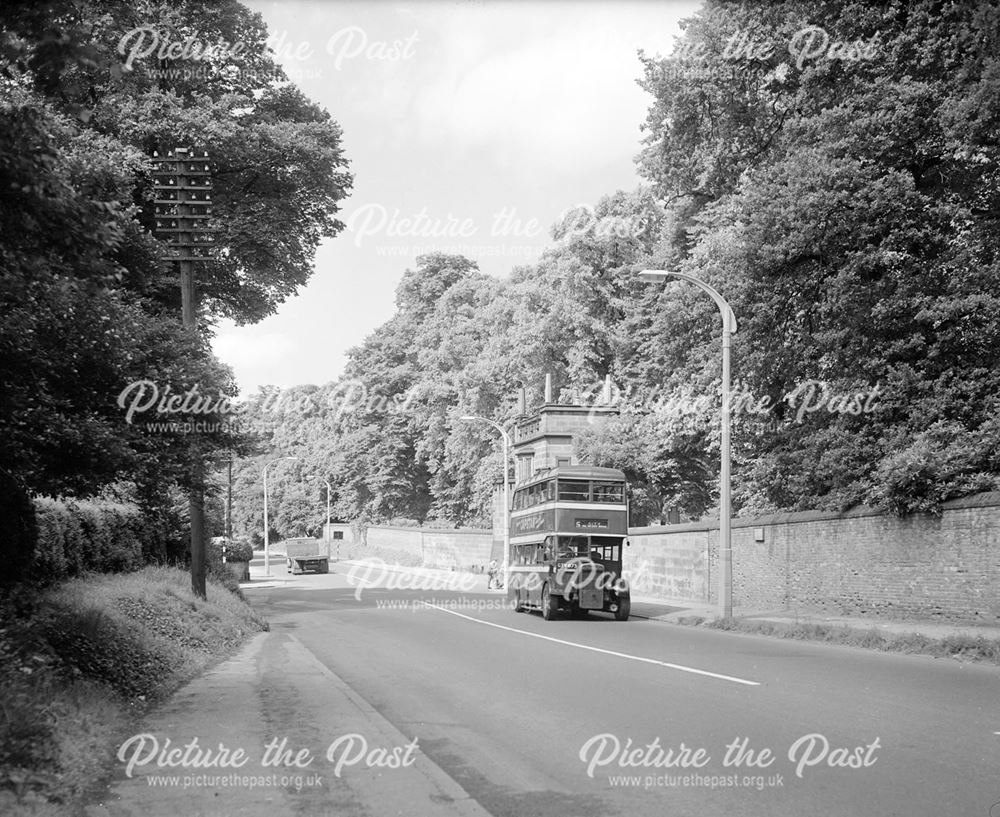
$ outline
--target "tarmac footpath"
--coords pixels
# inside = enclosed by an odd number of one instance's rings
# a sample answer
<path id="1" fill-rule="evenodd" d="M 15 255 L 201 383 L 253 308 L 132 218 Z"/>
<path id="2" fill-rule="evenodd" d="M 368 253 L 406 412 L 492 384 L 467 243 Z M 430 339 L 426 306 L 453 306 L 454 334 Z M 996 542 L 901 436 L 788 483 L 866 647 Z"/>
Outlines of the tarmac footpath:
<path id="1" fill-rule="evenodd" d="M 420 750 L 415 738 L 401 733 L 323 664 L 290 633 L 279 631 L 258 634 L 233 657 L 189 683 L 144 718 L 134 733 L 118 747 L 114 778 L 105 798 L 86 807 L 86 817 L 281 817 L 285 815 L 336 815 L 340 817 L 488 817 L 488 813 Z"/>

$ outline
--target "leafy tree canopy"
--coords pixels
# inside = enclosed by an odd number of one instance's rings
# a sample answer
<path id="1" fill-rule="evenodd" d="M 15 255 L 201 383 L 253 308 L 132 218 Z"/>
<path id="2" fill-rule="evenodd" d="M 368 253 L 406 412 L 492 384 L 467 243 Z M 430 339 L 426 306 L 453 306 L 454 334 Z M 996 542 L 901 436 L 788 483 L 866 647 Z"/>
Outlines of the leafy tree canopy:
<path id="1" fill-rule="evenodd" d="M 634 277 L 643 268 L 687 271 L 714 285 L 731 302 L 740 323 L 733 345 L 734 502 L 739 513 L 847 507 L 864 502 L 897 512 L 938 509 L 943 500 L 996 486 L 1000 474 L 998 270 L 1000 87 L 1000 6 L 996 3 L 893 2 L 873 4 L 841 0 L 798 0 L 766 4 L 709 1 L 688 21 L 672 57 L 643 55 L 641 84 L 651 98 L 637 165 L 647 185 L 569 212 L 552 229 L 552 245 L 537 263 L 516 268 L 502 281 L 481 276 L 471 259 L 437 256 L 418 260 L 399 285 L 396 315 L 352 352 L 343 379 L 320 388 L 316 413 L 275 431 L 275 452 L 294 453 L 332 483 L 340 517 L 488 523 L 492 488 L 500 474 L 499 438 L 486 424 L 459 420 L 469 413 L 508 423 L 517 415 L 516 390 L 528 387 L 529 410 L 538 406 L 544 375 L 585 400 L 610 373 L 622 402 L 621 417 L 577 440 L 580 457 L 626 470 L 635 488 L 636 523 L 678 511 L 684 519 L 715 513 L 718 500 L 720 319 L 713 301 L 686 282 L 649 286 Z M 788 44 L 821 33 L 829 39 L 821 54 L 789 53 Z M 745 53 L 747 41 L 774 46 Z"/>

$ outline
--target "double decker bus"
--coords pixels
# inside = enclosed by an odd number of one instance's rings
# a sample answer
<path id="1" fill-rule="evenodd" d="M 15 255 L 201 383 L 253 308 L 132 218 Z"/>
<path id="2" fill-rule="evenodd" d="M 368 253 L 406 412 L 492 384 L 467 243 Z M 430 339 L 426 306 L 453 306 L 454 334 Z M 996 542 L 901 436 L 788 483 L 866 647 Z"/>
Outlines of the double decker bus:
<path id="1" fill-rule="evenodd" d="M 511 559 L 508 597 L 517 612 L 539 609 L 546 620 L 553 620 L 562 610 L 574 615 L 584 615 L 591 611 L 610 612 L 619 621 L 627 621 L 630 611 L 630 591 L 622 572 L 623 549 L 627 543 L 628 514 L 625 477 L 621 470 L 589 466 L 562 466 L 541 472 L 515 489 L 510 516 Z"/>

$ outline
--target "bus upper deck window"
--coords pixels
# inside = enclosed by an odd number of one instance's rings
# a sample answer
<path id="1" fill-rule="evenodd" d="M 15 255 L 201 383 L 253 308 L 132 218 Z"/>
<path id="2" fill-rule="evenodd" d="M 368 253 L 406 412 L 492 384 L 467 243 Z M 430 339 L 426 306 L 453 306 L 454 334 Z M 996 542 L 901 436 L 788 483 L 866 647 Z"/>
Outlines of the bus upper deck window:
<path id="1" fill-rule="evenodd" d="M 577 501 L 588 501 L 590 498 L 590 484 L 585 481 L 580 481 L 560 480 L 558 491 L 560 500 Z"/>
<path id="2" fill-rule="evenodd" d="M 623 486 L 619 483 L 603 483 L 599 482 L 594 484 L 594 502 L 619 503 L 623 503 Z"/>

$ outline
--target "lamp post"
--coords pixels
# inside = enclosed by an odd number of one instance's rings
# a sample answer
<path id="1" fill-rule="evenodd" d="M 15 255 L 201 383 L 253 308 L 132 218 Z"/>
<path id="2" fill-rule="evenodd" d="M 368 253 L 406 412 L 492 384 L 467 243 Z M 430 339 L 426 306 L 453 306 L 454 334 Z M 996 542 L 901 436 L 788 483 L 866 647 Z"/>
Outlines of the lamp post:
<path id="1" fill-rule="evenodd" d="M 479 421 L 487 423 L 492 426 L 501 434 L 503 441 L 503 474 L 504 496 L 504 560 L 503 565 L 505 590 L 509 588 L 510 550 L 510 531 L 509 527 L 510 519 L 509 470 L 509 453 L 511 445 L 509 434 L 502 426 L 494 421 L 484 417 L 472 415 L 466 415 L 459 418 L 466 421 Z"/>
<path id="2" fill-rule="evenodd" d="M 233 458 L 231 454 L 228 460 L 228 472 L 227 495 L 225 525 L 225 534 L 228 543 L 232 544 L 232 492 Z"/>
<path id="3" fill-rule="evenodd" d="M 722 617 L 731 617 L 733 608 L 732 587 L 731 489 L 731 434 L 730 355 L 731 335 L 737 331 L 737 323 L 732 308 L 719 292 L 696 276 L 681 272 L 661 270 L 644 270 L 637 274 L 641 281 L 662 282 L 671 277 L 681 279 L 697 286 L 711 296 L 718 307 L 722 317 L 722 383 L 720 493 L 720 550 L 719 603 Z"/>
<path id="4" fill-rule="evenodd" d="M 326 526 L 324 530 L 324 540 L 329 542 L 329 527 L 331 519 L 330 504 L 330 498 L 332 489 L 329 481 L 321 477 L 309 476 L 305 479 L 310 482 L 318 479 L 324 483 L 327 491 L 326 496 Z"/>
<path id="5" fill-rule="evenodd" d="M 269 530 L 268 507 L 268 495 L 267 472 L 268 467 L 276 462 L 284 460 L 298 460 L 298 458 L 293 456 L 279 458 L 266 463 L 263 469 L 264 499 L 264 572 L 265 577 L 270 577 L 269 560 Z"/>

